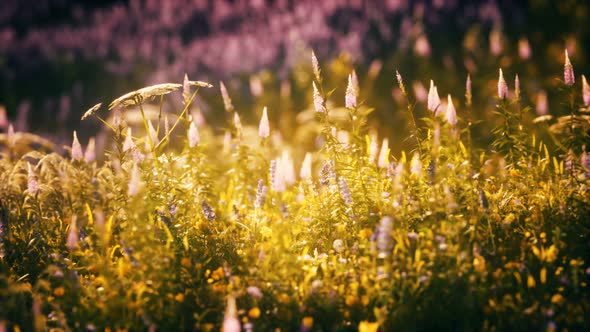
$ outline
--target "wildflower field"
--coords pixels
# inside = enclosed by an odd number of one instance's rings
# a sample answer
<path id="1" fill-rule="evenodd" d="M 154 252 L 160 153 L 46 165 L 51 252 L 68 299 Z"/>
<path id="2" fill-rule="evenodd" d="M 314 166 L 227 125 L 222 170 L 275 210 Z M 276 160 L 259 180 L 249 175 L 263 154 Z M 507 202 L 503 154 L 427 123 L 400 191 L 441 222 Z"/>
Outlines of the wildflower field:
<path id="1" fill-rule="evenodd" d="M 481 149 L 471 141 L 476 120 L 471 98 L 479 94 L 467 76 L 464 91 L 446 91 L 431 80 L 426 102 L 417 102 L 404 82 L 403 73 L 391 73 L 389 81 L 408 107 L 399 110 L 410 125 L 410 135 L 402 142 L 384 137 L 368 125 L 372 110 L 359 96 L 359 79 L 353 70 L 345 87 L 327 86 L 316 57 L 312 54 L 310 80 L 306 97 L 309 107 L 308 118 L 292 129 L 297 135 L 310 137 L 311 144 L 281 136 L 274 126 L 282 111 L 261 107 L 257 122 L 243 121 L 225 86 L 188 80 L 145 87 L 89 109 L 81 119 L 100 123 L 109 134 L 103 153 L 97 154 L 93 138 L 83 150 L 75 132 L 67 154 L 16 150 L 16 134 L 11 126 L 5 136 L 7 143 L 0 162 L 0 330 L 164 331 L 168 330 L 231 331 L 421 331 L 506 330 L 527 331 L 588 330 L 589 314 L 590 157 L 587 152 L 590 132 L 590 88 L 585 77 L 577 76 L 565 51 L 563 75 L 555 73 L 559 88 L 555 93 L 563 100 L 561 116 L 533 116 L 521 93 L 518 75 L 513 82 L 499 69 L 491 147 Z M 218 90 L 225 124 L 220 128 L 210 126 L 190 112 L 195 97 L 205 90 Z M 165 99 L 182 97 L 182 107 L 171 108 Z M 393 154 L 389 148 L 403 144 L 409 149 Z M 130 115 L 139 116 L 139 125 L 130 125 Z"/>

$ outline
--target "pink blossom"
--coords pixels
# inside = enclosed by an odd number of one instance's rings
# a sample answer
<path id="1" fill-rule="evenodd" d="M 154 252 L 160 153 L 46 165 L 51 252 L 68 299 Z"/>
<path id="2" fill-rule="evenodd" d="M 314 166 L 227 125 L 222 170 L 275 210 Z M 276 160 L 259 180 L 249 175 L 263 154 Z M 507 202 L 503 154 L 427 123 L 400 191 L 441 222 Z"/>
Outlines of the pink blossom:
<path id="1" fill-rule="evenodd" d="M 83 159 L 84 157 L 82 152 L 82 148 L 77 137 L 76 131 L 74 131 L 73 134 L 73 141 L 71 149 L 71 156 L 72 160 L 79 161 Z"/>
<path id="2" fill-rule="evenodd" d="M 569 58 L 567 48 L 565 51 L 564 77 L 564 82 L 567 86 L 571 86 L 574 85 L 575 81 L 575 77 L 572 64 L 571 63 Z"/>
<path id="3" fill-rule="evenodd" d="M 498 96 L 500 99 L 504 99 L 507 97 L 508 91 L 508 87 L 504 78 L 503 73 L 501 67 L 499 70 L 498 89 Z"/>
<path id="4" fill-rule="evenodd" d="M 266 105 L 263 109 L 263 113 L 259 124 L 259 136 L 262 138 L 268 138 L 270 134 L 270 128 L 268 116 L 267 112 L 267 108 Z"/>

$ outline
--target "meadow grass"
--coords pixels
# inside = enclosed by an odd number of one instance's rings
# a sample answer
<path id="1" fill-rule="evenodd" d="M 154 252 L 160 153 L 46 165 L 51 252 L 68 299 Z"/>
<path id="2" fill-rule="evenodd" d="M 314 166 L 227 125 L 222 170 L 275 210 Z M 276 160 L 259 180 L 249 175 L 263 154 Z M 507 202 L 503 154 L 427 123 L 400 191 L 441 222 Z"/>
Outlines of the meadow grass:
<path id="1" fill-rule="evenodd" d="M 590 130 L 588 86 L 574 82 L 573 68 L 567 59 L 561 92 L 567 116 L 530 119 L 517 85 L 511 93 L 500 69 L 496 115 L 501 120 L 493 132 L 493 150 L 480 151 L 472 147 L 470 115 L 456 110 L 470 108 L 471 87 L 441 99 L 433 80 L 428 95 L 428 118 L 416 118 L 415 109 L 421 106 L 408 94 L 401 73 L 391 78 L 404 96 L 411 125 L 412 150 L 393 156 L 388 138 L 381 139 L 366 124 L 372 110 L 359 101 L 358 77 L 351 72 L 343 103 L 332 99 L 314 54 L 312 92 L 317 149 L 308 151 L 280 137 L 268 118 L 280 117 L 280 111 L 263 109 L 260 124 L 244 124 L 224 85 L 220 85 L 227 121 L 226 129 L 212 128 L 190 116 L 190 108 L 199 89 L 213 87 L 204 82 L 186 80 L 181 84 L 165 83 L 136 90 L 113 100 L 105 111 L 99 103 L 82 116 L 85 121 L 101 121 L 111 134 L 104 156 L 96 156 L 93 142 L 84 152 L 75 132 L 68 156 L 37 151 L 18 153 L 10 132 L 0 166 L 0 330 L 159 330 L 290 331 L 563 330 L 589 329 L 588 262 L 590 223 L 590 158 L 585 150 Z M 164 99 L 182 89 L 183 108 L 175 111 L 165 109 Z M 131 127 L 126 121 L 126 111 L 142 114 L 140 126 Z M 539 126 L 551 140 L 546 143 L 527 130 Z M 146 115 L 144 107 L 156 103 L 156 122 Z"/>

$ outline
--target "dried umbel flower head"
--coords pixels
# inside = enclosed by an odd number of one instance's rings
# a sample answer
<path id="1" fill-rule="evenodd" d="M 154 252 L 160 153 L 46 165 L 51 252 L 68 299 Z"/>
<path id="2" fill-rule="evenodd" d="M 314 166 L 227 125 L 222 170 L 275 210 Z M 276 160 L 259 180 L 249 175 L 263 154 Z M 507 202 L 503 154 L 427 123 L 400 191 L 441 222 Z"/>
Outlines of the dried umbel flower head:
<path id="1" fill-rule="evenodd" d="M 188 133 L 188 135 L 189 147 L 192 148 L 198 145 L 200 141 L 200 135 L 198 129 L 196 125 L 192 120 L 189 126 Z"/>
<path id="2" fill-rule="evenodd" d="M 448 94 L 448 98 L 447 107 L 445 114 L 447 122 L 454 127 L 457 123 L 457 116 L 455 107 L 454 107 L 452 99 L 450 94 Z"/>
<path id="3" fill-rule="evenodd" d="M 506 99 L 508 92 L 508 87 L 503 75 L 502 69 L 500 67 L 499 71 L 498 86 L 498 97 L 501 99 Z"/>
<path id="4" fill-rule="evenodd" d="M 438 94 L 437 88 L 434 84 L 433 80 L 431 80 L 430 83 L 430 88 L 428 94 L 428 102 L 427 106 L 428 110 L 429 110 L 436 113 L 437 109 L 440 105 L 440 98 Z"/>
<path id="5" fill-rule="evenodd" d="M 96 148 L 95 139 L 94 137 L 90 137 L 84 154 L 84 158 L 86 162 L 91 163 L 95 161 L 96 159 Z"/>
<path id="6" fill-rule="evenodd" d="M 571 64 L 568 53 L 567 48 L 565 51 L 564 76 L 564 81 L 565 85 L 570 86 L 574 85 L 575 81 L 575 77 L 572 64 Z"/>
<path id="7" fill-rule="evenodd" d="M 130 92 L 121 96 L 110 103 L 108 109 L 111 110 L 118 107 L 124 108 L 125 107 L 137 104 L 139 104 L 145 100 L 154 97 L 163 95 L 168 94 L 173 91 L 180 89 L 182 86 L 181 84 L 169 83 L 160 84 L 154 85 Z"/>
<path id="8" fill-rule="evenodd" d="M 313 100 L 315 111 L 319 113 L 327 113 L 326 108 L 324 105 L 324 100 L 319 91 L 317 87 L 315 82 L 312 82 L 313 90 Z"/>
<path id="9" fill-rule="evenodd" d="M 220 91 L 221 93 L 224 106 L 224 109 L 228 112 L 232 112 L 234 111 L 234 107 L 230 98 L 227 90 L 226 87 L 223 82 L 220 81 Z"/>
<path id="10" fill-rule="evenodd" d="M 585 76 L 583 74 L 582 76 L 582 93 L 584 105 L 587 107 L 590 107 L 590 86 Z"/>
<path id="11" fill-rule="evenodd" d="M 261 138 L 268 138 L 270 134 L 270 128 L 268 116 L 267 112 L 267 108 L 266 105 L 263 109 L 263 113 L 259 124 L 259 129 L 258 133 Z"/>
<path id="12" fill-rule="evenodd" d="M 99 103 L 93 106 L 85 112 L 81 119 L 82 120 L 84 120 L 93 115 L 102 107 L 102 103 Z"/>
<path id="13" fill-rule="evenodd" d="M 346 90 L 345 99 L 345 107 L 349 109 L 355 109 L 357 106 L 357 93 L 358 87 L 355 87 L 354 82 L 352 76 L 352 74 L 349 74 L 348 79 L 348 85 Z"/>
<path id="14" fill-rule="evenodd" d="M 77 134 L 75 130 L 73 133 L 73 141 L 71 149 L 71 156 L 72 160 L 78 161 L 82 160 L 84 156 L 83 155 L 82 148 L 77 137 Z"/>

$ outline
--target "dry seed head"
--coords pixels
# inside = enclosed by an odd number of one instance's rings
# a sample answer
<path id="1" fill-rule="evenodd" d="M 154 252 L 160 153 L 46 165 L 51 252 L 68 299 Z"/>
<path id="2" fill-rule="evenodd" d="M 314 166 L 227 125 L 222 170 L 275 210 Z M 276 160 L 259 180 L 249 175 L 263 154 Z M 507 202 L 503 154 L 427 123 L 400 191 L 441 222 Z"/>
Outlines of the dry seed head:
<path id="1" fill-rule="evenodd" d="M 582 92 L 584 105 L 587 107 L 590 107 L 590 86 L 585 76 L 583 74 L 582 76 Z"/>
<path id="2" fill-rule="evenodd" d="M 191 122 L 189 126 L 188 135 L 189 147 L 192 148 L 198 145 L 200 141 L 200 135 L 197 127 L 195 123 L 191 121 Z"/>
<path id="3" fill-rule="evenodd" d="M 565 51 L 564 77 L 564 81 L 565 85 L 570 86 L 574 85 L 575 81 L 575 77 L 572 64 L 571 64 L 568 53 L 567 48 Z"/>
<path id="4" fill-rule="evenodd" d="M 457 123 L 457 116 L 455 107 L 454 107 L 452 99 L 450 94 L 448 94 L 448 99 L 446 113 L 445 112 L 447 122 L 454 127 Z"/>
<path id="5" fill-rule="evenodd" d="M 401 75 L 397 69 L 396 72 L 396 76 L 399 87 L 403 94 L 403 95 L 407 97 L 407 92 L 404 84 L 403 79 Z"/>
<path id="6" fill-rule="evenodd" d="M 99 103 L 93 106 L 85 112 L 81 119 L 82 120 L 84 120 L 93 115 L 99 110 L 102 105 L 102 103 Z"/>
<path id="7" fill-rule="evenodd" d="M 326 113 L 326 108 L 324 105 L 324 100 L 319 91 L 316 85 L 315 80 L 313 83 L 312 81 L 313 91 L 313 99 L 315 111 L 319 113 Z"/>
<path id="8" fill-rule="evenodd" d="M 242 126 L 239 114 L 236 112 L 235 112 L 233 117 L 233 121 L 235 129 L 239 132 L 242 130 Z"/>
<path id="9" fill-rule="evenodd" d="M 268 116 L 267 112 L 267 108 L 266 105 L 263 109 L 263 113 L 260 121 L 259 128 L 259 136 L 262 138 L 268 138 L 270 134 L 270 128 Z"/>
<path id="10" fill-rule="evenodd" d="M 312 175 L 312 164 L 311 153 L 307 152 L 305 155 L 300 171 L 300 178 L 303 180 L 311 179 Z"/>
<path id="11" fill-rule="evenodd" d="M 499 71 L 498 88 L 498 96 L 500 99 L 504 99 L 507 97 L 508 91 L 508 87 L 503 75 L 502 69 L 500 67 Z"/>
<path id="12" fill-rule="evenodd" d="M 346 90 L 345 99 L 345 107 L 349 109 L 355 109 L 357 106 L 357 92 L 353 82 L 352 75 L 353 74 L 349 74 L 348 79 L 348 85 Z"/>
<path id="13" fill-rule="evenodd" d="M 189 76 L 185 73 L 183 81 L 183 94 L 182 92 L 183 98 L 183 103 L 184 105 L 188 104 L 189 101 L 191 96 L 190 85 L 188 77 Z"/>
<path id="14" fill-rule="evenodd" d="M 73 141 L 71 151 L 71 156 L 72 160 L 74 160 L 78 161 L 82 160 L 84 156 L 83 155 L 81 146 L 77 137 L 77 134 L 75 130 L 73 133 Z"/>
<path id="15" fill-rule="evenodd" d="M 91 163 L 95 161 L 96 159 L 96 148 L 95 139 L 94 137 L 90 137 L 84 154 L 84 158 L 86 162 Z"/>
<path id="16" fill-rule="evenodd" d="M 230 112 L 234 111 L 234 108 L 230 97 L 229 96 L 228 92 L 224 83 L 220 81 L 220 89 L 224 105 L 224 109 L 228 112 Z"/>

